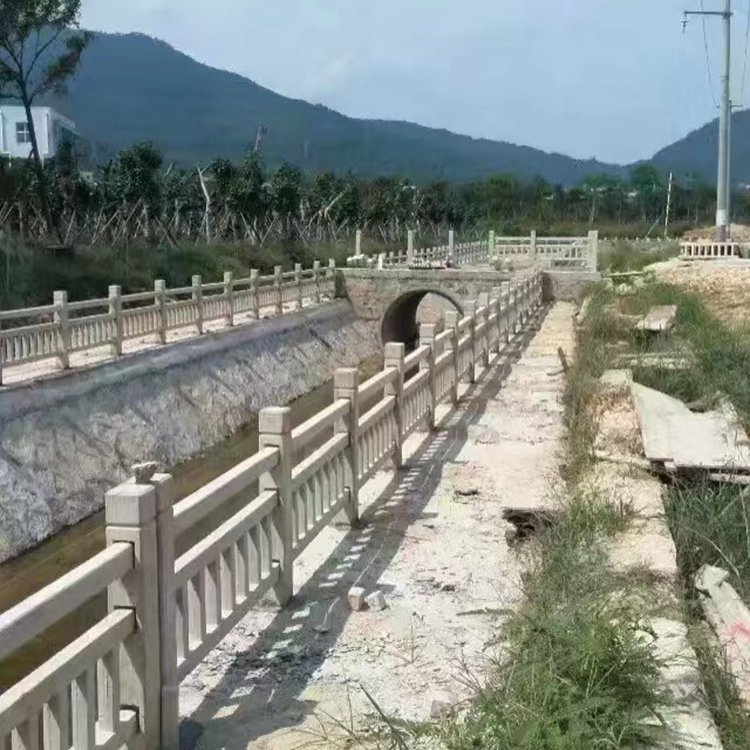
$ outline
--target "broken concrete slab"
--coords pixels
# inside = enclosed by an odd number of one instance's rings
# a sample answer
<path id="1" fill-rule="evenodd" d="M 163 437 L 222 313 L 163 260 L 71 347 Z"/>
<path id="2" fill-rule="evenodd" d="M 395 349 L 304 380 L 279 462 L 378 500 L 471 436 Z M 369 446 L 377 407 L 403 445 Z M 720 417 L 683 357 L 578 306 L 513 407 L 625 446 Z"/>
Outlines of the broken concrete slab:
<path id="1" fill-rule="evenodd" d="M 660 665 L 661 680 L 671 700 L 660 709 L 661 718 L 669 733 L 669 746 L 687 750 L 721 750 L 723 746 L 717 728 L 706 705 L 697 657 L 689 642 L 687 626 L 683 623 L 663 618 L 651 618 L 644 632 L 644 640 L 652 643 L 656 658 Z M 662 723 L 658 717 L 647 723 L 657 724 Z"/>
<path id="2" fill-rule="evenodd" d="M 695 365 L 695 358 L 689 355 L 682 354 L 676 355 L 668 353 L 648 353 L 636 355 L 624 354 L 615 359 L 618 367 L 627 368 L 657 369 L 668 370 L 687 370 Z"/>
<path id="3" fill-rule="evenodd" d="M 654 578 L 671 581 L 677 581 L 678 571 L 676 560 L 676 551 L 672 537 L 666 522 L 660 518 L 649 518 L 642 521 L 633 521 L 625 532 L 616 536 L 610 549 L 609 560 L 611 566 L 616 572 L 627 575 L 645 574 Z"/>
<path id="4" fill-rule="evenodd" d="M 711 470 L 750 470 L 750 443 L 735 411 L 727 402 L 720 409 L 703 413 L 692 412 L 683 402 L 659 391 L 634 383 L 631 390 L 638 415 L 643 441 L 645 456 L 652 461 L 674 464 L 675 468 L 697 468 Z"/>
<path id="5" fill-rule="evenodd" d="M 503 519 L 513 526 L 506 531 L 506 541 L 510 544 L 523 540 L 537 532 L 552 526 L 559 517 L 560 513 L 544 508 L 505 508 L 503 512 Z"/>
<path id="6" fill-rule="evenodd" d="M 750 709 L 750 610 L 729 582 L 730 574 L 721 568 L 706 565 L 701 568 L 695 578 L 695 584 L 707 620 L 714 630 L 722 648 L 724 657 L 723 662 L 736 683 L 739 696 L 745 707 Z"/>
<path id="7" fill-rule="evenodd" d="M 677 305 L 665 305 L 651 308 L 647 314 L 635 325 L 636 330 L 650 333 L 663 333 L 672 330 L 675 324 L 677 309 Z"/>

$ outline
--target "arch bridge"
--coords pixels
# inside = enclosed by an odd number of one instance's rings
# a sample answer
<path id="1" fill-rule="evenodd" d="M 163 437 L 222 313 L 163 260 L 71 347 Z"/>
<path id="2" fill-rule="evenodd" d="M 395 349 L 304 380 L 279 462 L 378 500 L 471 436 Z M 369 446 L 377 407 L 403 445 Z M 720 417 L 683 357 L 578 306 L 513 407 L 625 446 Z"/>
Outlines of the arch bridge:
<path id="1" fill-rule="evenodd" d="M 423 299 L 429 294 L 435 294 L 449 301 L 457 311 L 463 314 L 465 300 L 476 300 L 528 274 L 513 274 L 487 268 L 482 270 L 434 269 L 346 269 L 343 273 L 346 294 L 359 318 L 381 321 L 381 333 L 384 343 L 397 341 L 409 344 L 418 338 L 417 310 Z"/>

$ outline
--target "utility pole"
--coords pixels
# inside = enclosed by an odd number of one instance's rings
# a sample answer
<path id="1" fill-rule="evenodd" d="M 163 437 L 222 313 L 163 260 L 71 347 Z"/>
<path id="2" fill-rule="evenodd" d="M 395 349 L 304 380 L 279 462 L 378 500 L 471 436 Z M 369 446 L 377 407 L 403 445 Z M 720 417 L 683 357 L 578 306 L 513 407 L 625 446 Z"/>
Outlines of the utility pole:
<path id="1" fill-rule="evenodd" d="M 669 225 L 671 208 L 674 177 L 673 172 L 670 172 L 668 186 L 667 201 L 665 213 L 664 236 L 666 239 L 668 236 Z"/>
<path id="2" fill-rule="evenodd" d="M 717 188 L 717 201 L 716 224 L 717 240 L 722 241 L 729 239 L 731 185 L 730 170 L 730 123 L 731 113 L 730 84 L 731 50 L 731 0 L 724 0 L 725 6 L 723 11 L 685 11 L 683 22 L 686 26 L 688 17 L 692 15 L 704 16 L 717 16 L 722 18 L 724 23 L 725 58 L 724 73 L 722 77 L 722 98 L 719 123 L 719 142 Z"/>

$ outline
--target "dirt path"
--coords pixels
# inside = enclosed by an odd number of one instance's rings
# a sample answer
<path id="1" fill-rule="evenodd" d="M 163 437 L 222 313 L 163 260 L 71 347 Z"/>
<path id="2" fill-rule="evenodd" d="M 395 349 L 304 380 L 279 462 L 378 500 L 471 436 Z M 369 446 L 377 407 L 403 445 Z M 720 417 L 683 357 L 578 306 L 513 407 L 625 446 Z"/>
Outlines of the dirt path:
<path id="1" fill-rule="evenodd" d="M 326 529 L 302 556 L 295 571 L 298 589 L 291 607 L 281 611 L 252 611 L 225 641 L 183 683 L 181 695 L 184 747 L 242 749 L 248 747 L 281 750 L 303 746 L 335 747 L 346 733 L 336 722 L 368 726 L 376 712 L 363 687 L 387 714 L 406 719 L 426 719 L 435 700 L 456 703 L 471 693 L 470 682 L 482 678 L 490 663 L 496 626 L 521 597 L 520 565 L 505 542 L 504 506 L 538 506 L 554 496 L 562 431 L 562 376 L 549 376 L 560 369 L 556 347 L 573 350 L 572 305 L 557 304 L 545 315 L 540 331 L 523 333 L 466 394 L 457 412 L 443 414 L 436 434 L 417 433 L 406 445 L 407 467 L 399 474 L 380 473 L 364 490 L 363 529 Z M 389 605 L 384 611 L 350 612 L 345 595 L 354 584 L 383 591 Z"/>

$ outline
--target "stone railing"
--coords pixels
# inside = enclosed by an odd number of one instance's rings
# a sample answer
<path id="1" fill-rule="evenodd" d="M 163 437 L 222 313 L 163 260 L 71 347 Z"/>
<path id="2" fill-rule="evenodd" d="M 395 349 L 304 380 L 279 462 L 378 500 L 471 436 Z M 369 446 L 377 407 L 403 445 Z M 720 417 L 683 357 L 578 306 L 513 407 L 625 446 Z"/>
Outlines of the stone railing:
<path id="1" fill-rule="evenodd" d="M 447 244 L 421 248 L 415 247 L 415 235 L 412 229 L 408 231 L 406 248 L 385 253 L 366 255 L 361 250 L 362 231 L 358 230 L 356 234 L 356 243 L 355 254 L 347 259 L 347 265 L 351 267 L 387 269 L 400 267 L 417 268 L 440 268 L 448 266 L 454 267 L 488 262 L 489 257 L 487 240 L 481 240 L 464 243 L 456 243 L 454 230 L 450 230 Z"/>
<path id="2" fill-rule="evenodd" d="M 194 325 L 197 334 L 203 334 L 205 323 L 223 319 L 227 326 L 234 326 L 236 316 L 246 313 L 257 319 L 262 308 L 274 308 L 277 314 L 283 314 L 285 304 L 301 308 L 305 299 L 318 303 L 323 295 L 333 296 L 335 286 L 335 262 L 323 269 L 316 260 L 313 269 L 303 270 L 298 263 L 293 271 L 284 273 L 278 265 L 273 275 L 261 276 L 254 270 L 248 278 L 234 279 L 231 272 L 225 273 L 223 282 L 203 283 L 200 276 L 193 276 L 191 286 L 169 289 L 162 280 L 155 281 L 153 291 L 122 295 L 120 286 L 110 286 L 108 298 L 70 302 L 66 291 L 55 292 L 52 305 L 0 312 L 0 385 L 4 369 L 45 359 L 57 359 L 62 370 L 70 367 L 70 354 L 107 347 L 113 357 L 122 355 L 124 341 L 154 335 L 162 345 L 167 342 L 167 332 Z"/>
<path id="3" fill-rule="evenodd" d="M 597 231 L 590 231 L 587 237 L 541 237 L 533 230 L 528 237 L 508 237 L 496 236 L 494 232 L 490 232 L 489 253 L 493 261 L 506 260 L 510 262 L 520 260 L 530 265 L 537 264 L 545 268 L 597 271 L 598 267 L 599 240 Z"/>
<path id="4" fill-rule="evenodd" d="M 680 242 L 680 259 L 708 260 L 721 258 L 744 257 L 743 248 L 747 246 L 737 242 L 721 242 L 709 240 Z"/>
<path id="5" fill-rule="evenodd" d="M 450 230 L 448 244 L 425 248 L 416 248 L 414 244 L 414 233 L 409 230 L 406 249 L 371 255 L 363 254 L 361 250 L 361 232 L 357 231 L 356 254 L 347 259 L 348 266 L 384 269 L 404 267 L 413 268 L 437 268 L 494 263 L 500 261 L 514 262 L 519 261 L 528 266 L 538 265 L 547 268 L 596 271 L 598 267 L 599 241 L 598 232 L 592 231 L 585 237 L 538 237 L 536 231 L 525 237 L 510 237 L 496 236 L 492 230 L 487 240 L 480 240 L 467 243 L 455 243 L 454 231 Z"/>
<path id="6" fill-rule="evenodd" d="M 360 384 L 357 369 L 340 369 L 335 373 L 333 403 L 293 430 L 289 408 L 266 408 L 259 413 L 259 451 L 177 503 L 172 478 L 143 464 L 132 480 L 109 491 L 106 497 L 106 550 L 0 616 L 0 660 L 12 654 L 97 593 L 108 589 L 109 613 L 78 638 L 0 696 L 0 747 L 41 749 L 134 747 L 178 749 L 178 684 L 271 589 L 283 607 L 293 592 L 295 559 L 335 516 L 354 524 L 358 520 L 360 488 L 390 461 L 393 471 L 402 465 L 402 447 L 407 437 L 422 426 L 432 430 L 439 403 L 457 404 L 460 381 L 474 382 L 477 365 L 487 367 L 493 352 L 501 352 L 515 332 L 542 303 L 542 277 L 538 272 L 518 282 L 509 283 L 465 307 L 464 315 L 446 313 L 442 333 L 433 325 L 421 326 L 419 347 L 407 356 L 403 344 L 386 344 L 383 370 Z M 176 543 L 187 531 L 201 538 L 177 558 Z M 207 532 L 201 530 L 240 504 L 239 510 Z"/>

